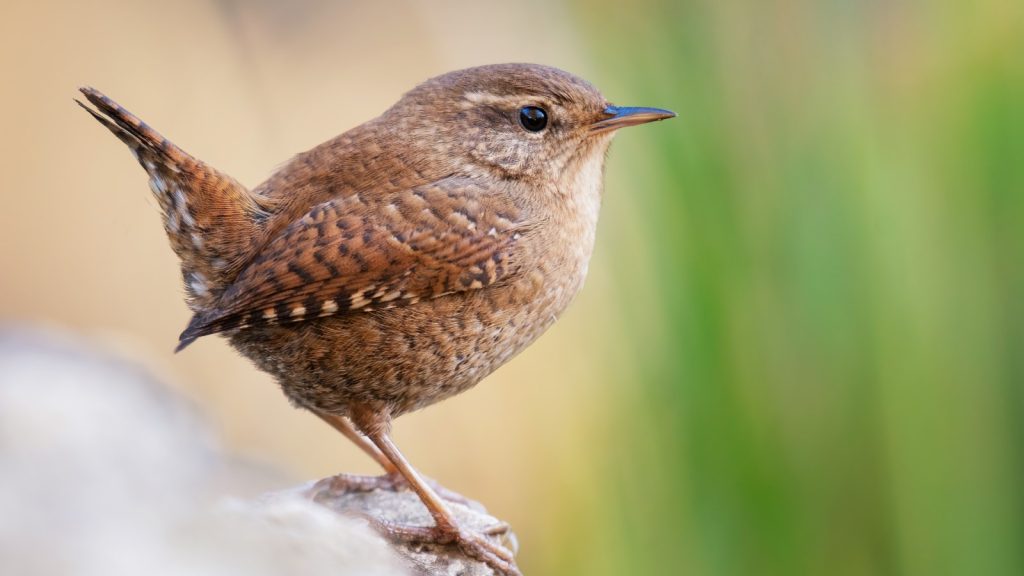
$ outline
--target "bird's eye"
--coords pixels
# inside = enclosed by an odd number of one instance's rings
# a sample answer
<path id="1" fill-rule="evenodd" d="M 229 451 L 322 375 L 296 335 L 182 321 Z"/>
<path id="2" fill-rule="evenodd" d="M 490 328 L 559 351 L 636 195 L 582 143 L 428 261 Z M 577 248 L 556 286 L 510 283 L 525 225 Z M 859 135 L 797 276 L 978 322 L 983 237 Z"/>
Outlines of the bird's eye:
<path id="1" fill-rule="evenodd" d="M 546 127 L 548 119 L 547 114 L 544 109 L 534 106 L 525 106 L 519 110 L 519 119 L 522 126 L 527 130 L 531 132 L 540 132 Z"/>

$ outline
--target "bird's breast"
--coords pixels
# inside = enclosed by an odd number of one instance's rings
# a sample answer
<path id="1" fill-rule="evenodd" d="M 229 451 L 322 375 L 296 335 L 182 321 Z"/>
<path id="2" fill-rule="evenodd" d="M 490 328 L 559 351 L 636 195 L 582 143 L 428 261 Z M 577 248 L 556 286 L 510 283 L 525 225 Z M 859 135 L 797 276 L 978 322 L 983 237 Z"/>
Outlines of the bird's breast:
<path id="1" fill-rule="evenodd" d="M 557 241 L 549 244 L 549 250 L 554 252 L 552 260 L 562 263 L 570 274 L 576 276 L 580 288 L 586 275 L 594 246 L 603 190 L 604 153 L 592 153 L 578 163 L 572 163 L 571 168 L 559 183 L 557 193 L 561 200 L 557 209 L 560 213 L 556 230 Z"/>
<path id="2" fill-rule="evenodd" d="M 554 323 L 583 287 L 594 247 L 603 186 L 603 154 L 599 154 L 580 164 L 574 172 L 545 193 L 555 201 L 549 208 L 550 215 L 544 221 L 544 227 L 532 240 L 531 256 L 515 280 L 505 290 L 505 294 L 494 293 L 494 297 L 508 300 L 511 304 L 506 307 L 508 322 L 516 329 L 504 342 L 502 360 L 524 348 Z"/>

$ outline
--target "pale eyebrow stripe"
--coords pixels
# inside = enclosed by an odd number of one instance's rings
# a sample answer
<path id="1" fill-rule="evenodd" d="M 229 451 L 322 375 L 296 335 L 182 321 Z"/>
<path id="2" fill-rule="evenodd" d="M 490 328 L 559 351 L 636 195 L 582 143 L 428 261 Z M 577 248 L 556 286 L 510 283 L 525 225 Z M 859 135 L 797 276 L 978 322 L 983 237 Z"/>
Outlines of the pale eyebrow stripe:
<path id="1" fill-rule="evenodd" d="M 472 103 L 483 104 L 515 104 L 522 100 L 522 97 L 516 96 L 501 96 L 486 92 L 476 91 L 464 93 L 464 98 Z"/>
<path id="2" fill-rule="evenodd" d="M 544 96 L 527 94 L 521 95 L 499 95 L 482 91 L 468 91 L 463 94 L 464 98 L 461 104 L 461 108 L 468 108 L 479 105 L 494 106 L 498 108 L 511 108 L 523 105 L 538 105 L 546 108 L 550 110 L 562 108 L 559 104 Z"/>

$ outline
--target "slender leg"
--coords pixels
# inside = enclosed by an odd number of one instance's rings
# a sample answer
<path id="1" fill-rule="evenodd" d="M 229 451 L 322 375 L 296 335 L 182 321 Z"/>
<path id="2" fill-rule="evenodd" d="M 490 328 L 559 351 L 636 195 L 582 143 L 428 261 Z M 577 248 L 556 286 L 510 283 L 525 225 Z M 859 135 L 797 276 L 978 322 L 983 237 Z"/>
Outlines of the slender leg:
<path id="1" fill-rule="evenodd" d="M 395 489 L 403 487 L 406 483 L 405 477 L 385 455 L 369 440 L 358 431 L 352 423 L 345 417 L 311 409 L 312 412 L 355 444 L 380 465 L 386 473 L 383 477 L 375 477 L 357 476 L 345 474 L 337 476 L 335 484 L 339 482 L 355 490 L 366 491 L 377 489 Z M 469 506 L 473 505 L 472 501 L 458 493 L 446 489 L 430 479 L 426 479 L 427 483 L 431 485 L 444 499 Z"/>
<path id="2" fill-rule="evenodd" d="M 485 563 L 498 573 L 513 576 L 521 576 L 511 552 L 478 534 L 470 533 L 460 527 L 448 506 L 403 456 L 386 431 L 386 425 L 379 425 L 368 428 L 367 436 L 388 459 L 392 462 L 427 507 L 435 522 L 435 526 L 430 528 L 400 526 L 377 522 L 378 528 L 395 537 L 408 540 L 429 541 L 441 543 L 455 543 L 468 555 Z"/>
<path id="3" fill-rule="evenodd" d="M 407 461 L 386 433 L 381 432 L 374 435 L 372 441 L 379 446 L 382 452 L 393 461 L 395 465 L 427 507 L 434 519 L 437 527 L 442 530 L 452 531 L 457 529 L 457 524 L 451 511 L 448 506 L 424 480 L 420 475 Z"/>
<path id="4" fill-rule="evenodd" d="M 327 413 L 316 410 L 310 410 L 324 421 L 338 431 L 355 444 L 380 465 L 384 469 L 386 474 L 390 476 L 398 475 L 399 471 L 395 466 L 375 445 L 359 432 L 355 428 L 351 422 L 345 417 Z"/>

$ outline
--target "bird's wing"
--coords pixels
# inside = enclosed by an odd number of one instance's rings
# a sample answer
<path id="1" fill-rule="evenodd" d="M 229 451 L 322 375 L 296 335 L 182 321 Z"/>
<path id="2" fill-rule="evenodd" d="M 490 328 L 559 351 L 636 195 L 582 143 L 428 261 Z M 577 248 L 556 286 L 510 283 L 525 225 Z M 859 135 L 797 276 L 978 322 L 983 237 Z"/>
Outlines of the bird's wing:
<path id="1" fill-rule="evenodd" d="M 512 275 L 517 268 L 516 245 L 529 226 L 507 198 L 464 180 L 449 179 L 364 202 L 359 193 L 317 205 L 272 240 L 226 291 L 211 310 L 196 314 L 180 338 L 179 350 L 197 338 L 222 331 L 291 322 L 344 313 L 392 308 L 457 292 L 484 288 Z"/>

